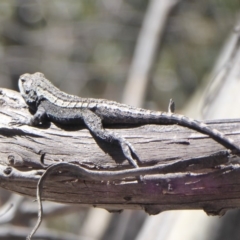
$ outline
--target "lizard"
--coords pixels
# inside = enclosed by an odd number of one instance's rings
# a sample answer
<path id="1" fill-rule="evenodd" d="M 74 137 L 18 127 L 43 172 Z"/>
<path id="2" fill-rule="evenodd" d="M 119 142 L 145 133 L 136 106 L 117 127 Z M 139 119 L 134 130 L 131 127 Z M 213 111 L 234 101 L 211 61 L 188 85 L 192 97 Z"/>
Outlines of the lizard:
<path id="1" fill-rule="evenodd" d="M 26 73 L 20 76 L 18 83 L 19 89 L 22 96 L 28 106 L 34 113 L 33 117 L 23 120 L 16 120 L 15 122 L 19 124 L 25 124 L 33 126 L 37 126 L 45 121 L 49 121 L 62 124 L 77 124 L 84 123 L 85 125 L 95 137 L 107 142 L 117 142 L 120 146 L 124 155 L 131 165 L 136 168 L 139 167 L 133 158 L 133 155 L 138 156 L 133 146 L 123 137 L 113 131 L 107 130 L 103 127 L 106 124 L 126 124 L 130 125 L 159 124 L 175 124 L 192 129 L 207 135 L 228 149 L 240 152 L 240 147 L 231 139 L 227 137 L 221 132 L 215 129 L 213 129 L 203 122 L 186 117 L 186 116 L 174 113 L 174 107 L 170 101 L 168 112 L 154 111 L 135 107 L 113 101 L 103 99 L 87 98 L 83 98 L 65 93 L 52 84 L 49 80 L 46 79 L 43 73 L 37 72 L 33 74 Z"/>

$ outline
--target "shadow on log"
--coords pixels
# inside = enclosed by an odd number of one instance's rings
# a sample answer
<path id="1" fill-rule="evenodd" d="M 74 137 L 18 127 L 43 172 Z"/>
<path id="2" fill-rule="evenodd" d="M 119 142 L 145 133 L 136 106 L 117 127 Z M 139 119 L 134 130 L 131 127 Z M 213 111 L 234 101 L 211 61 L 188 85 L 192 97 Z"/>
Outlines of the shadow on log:
<path id="1" fill-rule="evenodd" d="M 156 214 L 164 210 L 181 209 L 204 209 L 208 214 L 221 215 L 228 209 L 240 207 L 240 198 L 239 157 L 237 153 L 233 153 L 204 134 L 176 125 L 147 125 L 128 128 L 119 126 L 113 130 L 125 137 L 135 148 L 138 154 L 140 169 L 133 169 L 124 158 L 120 147 L 96 140 L 84 126 L 80 127 L 63 128 L 52 123 L 38 128 L 27 126 L 12 126 L 8 124 L 15 118 L 25 118 L 31 116 L 25 103 L 18 92 L 0 88 L 0 186 L 11 191 L 24 195 L 34 197 L 36 196 L 36 187 L 39 179 L 49 166 L 59 163 L 69 163 L 70 168 L 66 167 L 60 167 L 48 175 L 43 185 L 42 199 L 50 201 L 87 206 L 101 207 L 111 211 L 120 211 L 124 209 L 141 209 L 151 214 Z M 220 120 L 208 122 L 211 127 L 220 130 L 240 145 L 240 119 Z"/>

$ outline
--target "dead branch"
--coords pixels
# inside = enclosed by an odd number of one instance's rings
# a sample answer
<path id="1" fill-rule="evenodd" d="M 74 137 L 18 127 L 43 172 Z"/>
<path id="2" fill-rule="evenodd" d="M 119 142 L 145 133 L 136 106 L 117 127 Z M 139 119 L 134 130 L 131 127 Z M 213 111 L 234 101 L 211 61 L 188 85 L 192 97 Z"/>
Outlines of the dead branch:
<path id="1" fill-rule="evenodd" d="M 157 54 L 157 49 L 161 42 L 168 18 L 172 10 L 180 0 L 163 0 L 165 1 L 152 0 L 150 2 L 143 21 L 143 25 L 139 34 L 134 54 L 130 68 L 127 83 L 123 95 L 123 102 L 131 105 L 141 107 L 144 99 L 147 83 L 149 80 L 154 61 Z"/>
<path id="2" fill-rule="evenodd" d="M 138 154 L 140 169 L 133 169 L 125 159 L 121 151 L 120 147 L 102 142 L 97 140 L 83 127 L 63 129 L 62 126 L 51 124 L 37 128 L 26 126 L 14 126 L 8 125 L 13 118 L 27 118 L 30 114 L 19 93 L 5 89 L 0 89 L 0 154 L 1 160 L 0 169 L 1 187 L 23 195 L 35 197 L 37 183 L 41 176 L 46 170 L 48 166 L 58 163 L 67 163 L 74 164 L 88 173 L 74 171 L 70 168 L 61 168 L 49 174 L 43 185 L 43 191 L 42 195 L 44 199 L 56 202 L 81 204 L 83 206 L 95 206 L 104 208 L 110 211 L 119 211 L 123 209 L 143 209 L 150 214 L 156 214 L 163 210 L 178 209 L 202 209 L 212 214 L 222 214 L 226 209 L 239 207 L 240 189 L 238 156 L 224 148 L 224 147 L 207 136 L 189 129 L 175 125 L 148 125 L 131 128 L 120 128 L 113 129 L 130 141 L 134 146 Z M 225 120 L 212 121 L 208 124 L 223 132 L 240 145 L 240 120 Z M 105 174 L 97 178 L 91 177 L 100 173 Z M 110 173 L 114 173 L 116 177 L 105 177 Z M 125 175 L 116 175 L 124 170 Z M 136 176 L 143 176 L 141 180 Z"/>
<path id="3" fill-rule="evenodd" d="M 240 62 L 240 17 L 235 25 L 234 29 L 226 42 L 216 62 L 215 66 L 210 75 L 208 86 L 206 86 L 205 95 L 202 99 L 201 103 L 202 113 L 203 117 L 208 119 L 214 116 L 223 117 L 229 116 L 234 117 L 238 117 L 240 113 L 239 109 L 235 107 L 239 105 L 239 94 L 237 90 L 240 86 L 239 79 L 240 70 L 239 66 Z M 225 106 L 220 108 L 217 106 Z"/>

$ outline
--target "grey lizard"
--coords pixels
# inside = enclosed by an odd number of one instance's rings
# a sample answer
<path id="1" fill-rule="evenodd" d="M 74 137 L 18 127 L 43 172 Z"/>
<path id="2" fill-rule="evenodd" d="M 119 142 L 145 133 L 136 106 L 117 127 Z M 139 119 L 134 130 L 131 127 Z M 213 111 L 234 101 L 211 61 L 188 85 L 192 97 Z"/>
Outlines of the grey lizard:
<path id="1" fill-rule="evenodd" d="M 31 75 L 27 73 L 20 76 L 18 85 L 22 96 L 27 104 L 35 113 L 31 118 L 25 121 L 19 121 L 20 124 L 26 124 L 36 126 L 47 120 L 57 123 L 64 124 L 75 124 L 84 123 L 89 130 L 98 138 L 108 142 L 118 142 L 122 149 L 123 153 L 127 159 L 136 169 L 138 165 L 134 160 L 132 154 L 133 153 L 137 156 L 135 149 L 127 140 L 118 134 L 112 131 L 104 129 L 103 124 L 126 124 L 130 125 L 139 124 L 176 124 L 196 130 L 209 136 L 230 150 L 236 150 L 240 153 L 240 148 L 232 139 L 228 138 L 222 133 L 215 129 L 210 128 L 209 126 L 202 122 L 174 113 L 174 106 L 170 108 L 168 112 L 153 111 L 135 107 L 103 99 L 86 98 L 70 95 L 62 91 L 61 91 L 45 78 L 44 74 L 38 72 Z"/>

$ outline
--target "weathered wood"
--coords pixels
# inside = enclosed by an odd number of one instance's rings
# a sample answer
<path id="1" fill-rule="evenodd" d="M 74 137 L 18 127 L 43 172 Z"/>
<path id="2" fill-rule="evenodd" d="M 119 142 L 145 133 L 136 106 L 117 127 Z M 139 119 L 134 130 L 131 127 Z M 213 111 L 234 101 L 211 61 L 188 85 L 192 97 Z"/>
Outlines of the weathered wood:
<path id="1" fill-rule="evenodd" d="M 212 214 L 222 214 L 226 209 L 240 207 L 240 202 L 239 157 L 226 149 L 221 145 L 207 136 L 192 130 L 175 125 L 146 125 L 133 128 L 119 127 L 114 130 L 131 142 L 137 151 L 139 160 L 138 164 L 142 167 L 170 163 L 174 164 L 164 171 L 154 174 L 144 175 L 142 182 L 134 176 L 124 179 L 97 181 L 77 177 L 75 173 L 64 170 L 53 174 L 48 177 L 44 185 L 43 198 L 50 201 L 80 204 L 86 206 L 96 206 L 105 208 L 111 211 L 115 211 L 123 209 L 143 209 L 152 215 L 164 210 L 177 209 L 202 209 Z M 119 146 L 111 145 L 95 139 L 85 127 L 65 128 L 51 124 L 37 128 L 26 126 L 13 126 L 9 124 L 13 118 L 23 118 L 31 116 L 19 93 L 5 89 L 0 89 L 0 186 L 11 191 L 24 195 L 35 197 L 37 182 L 47 166 L 60 162 L 76 163 L 93 170 L 98 170 L 114 171 L 132 168 L 124 157 Z M 222 120 L 208 122 L 211 126 L 223 132 L 235 141 L 240 144 L 240 119 Z"/>

